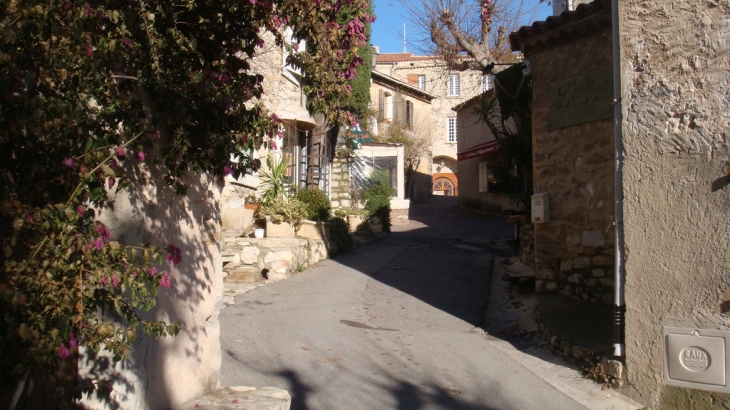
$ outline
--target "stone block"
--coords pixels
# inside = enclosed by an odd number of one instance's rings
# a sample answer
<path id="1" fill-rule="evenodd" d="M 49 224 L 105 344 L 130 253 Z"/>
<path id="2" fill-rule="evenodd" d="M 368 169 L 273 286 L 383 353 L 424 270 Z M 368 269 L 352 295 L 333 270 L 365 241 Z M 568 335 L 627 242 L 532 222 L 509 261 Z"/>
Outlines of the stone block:
<path id="1" fill-rule="evenodd" d="M 603 269 L 593 269 L 592 272 L 593 277 L 597 278 L 601 278 L 605 276 L 605 270 Z"/>
<path id="2" fill-rule="evenodd" d="M 608 266 L 612 264 L 613 259 L 608 256 L 604 255 L 598 255 L 593 257 L 592 261 L 593 265 L 600 266 Z"/>
<path id="3" fill-rule="evenodd" d="M 574 274 L 568 277 L 568 282 L 576 284 L 580 283 L 581 277 L 581 275 L 579 274 Z"/>
<path id="4" fill-rule="evenodd" d="M 624 370 L 623 363 L 619 361 L 610 359 L 604 356 L 601 361 L 601 363 L 607 375 L 616 379 L 623 379 Z"/>
<path id="5" fill-rule="evenodd" d="M 574 235 L 569 235 L 566 239 L 567 244 L 572 247 L 573 246 L 578 246 L 581 242 L 581 235 L 579 234 L 572 234 Z"/>
<path id="6" fill-rule="evenodd" d="M 602 278 L 598 280 L 600 281 L 601 286 L 608 288 L 613 288 L 615 284 L 613 278 Z"/>
<path id="7" fill-rule="evenodd" d="M 264 263 L 268 265 L 269 264 L 275 262 L 289 262 L 291 263 L 294 259 L 294 255 L 292 251 L 287 250 L 285 251 L 271 252 L 267 254 L 264 258 Z"/>
<path id="8" fill-rule="evenodd" d="M 570 356 L 571 358 L 573 345 L 569 342 L 562 342 L 561 345 L 561 349 L 564 357 L 569 358 Z"/>
<path id="9" fill-rule="evenodd" d="M 545 285 L 545 289 L 550 292 L 553 292 L 557 290 L 558 289 L 558 285 L 554 282 L 547 282 Z"/>
<path id="10" fill-rule="evenodd" d="M 564 297 L 569 298 L 573 296 L 571 292 L 564 290 L 560 290 L 558 293 L 559 295 Z"/>
<path id="11" fill-rule="evenodd" d="M 537 277 L 543 279 L 550 280 L 554 280 L 555 278 L 555 273 L 552 269 L 542 268 L 538 269 L 536 278 Z"/>
<path id="12" fill-rule="evenodd" d="M 573 260 L 573 268 L 576 269 L 586 268 L 586 267 L 590 266 L 591 262 L 591 258 L 587 257 L 578 257 Z"/>
<path id="13" fill-rule="evenodd" d="M 594 287 L 597 285 L 598 281 L 599 280 L 595 279 L 591 278 L 593 279 L 586 279 L 584 282 L 586 287 Z"/>
<path id="14" fill-rule="evenodd" d="M 573 290 L 573 288 L 569 285 L 565 285 L 567 286 L 564 286 L 562 290 L 569 293 L 570 295 Z"/>
<path id="15" fill-rule="evenodd" d="M 572 269 L 573 265 L 573 260 L 571 259 L 566 259 L 561 262 L 560 270 L 563 271 L 568 271 Z"/>
<path id="16" fill-rule="evenodd" d="M 258 264 L 258 258 L 260 251 L 258 247 L 248 246 L 241 251 L 240 256 L 240 261 L 248 265 Z"/>
<path id="17" fill-rule="evenodd" d="M 605 246 L 605 242 L 602 236 L 600 231 L 594 230 L 585 230 L 582 234 L 581 243 L 583 246 L 590 247 L 600 247 Z"/>
<path id="18" fill-rule="evenodd" d="M 544 290 L 544 281 L 542 280 L 536 280 L 535 283 L 535 291 L 538 293 L 542 293 Z"/>
<path id="19" fill-rule="evenodd" d="M 590 352 L 589 350 L 577 345 L 572 347 L 572 356 L 578 359 L 584 359 L 586 360 L 590 358 Z"/>

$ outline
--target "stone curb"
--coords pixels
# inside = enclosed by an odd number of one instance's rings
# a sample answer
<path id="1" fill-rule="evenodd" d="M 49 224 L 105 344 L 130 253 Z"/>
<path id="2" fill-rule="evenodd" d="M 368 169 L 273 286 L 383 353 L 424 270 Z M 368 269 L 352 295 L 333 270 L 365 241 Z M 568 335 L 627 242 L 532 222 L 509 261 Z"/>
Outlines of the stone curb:
<path id="1" fill-rule="evenodd" d="M 176 407 L 175 410 L 193 410 L 197 409 L 210 410 L 239 409 L 248 410 L 289 410 L 291 405 L 291 395 L 285 390 L 273 387 L 260 387 L 232 386 L 226 387 L 214 393 L 202 397 L 180 407 Z"/>

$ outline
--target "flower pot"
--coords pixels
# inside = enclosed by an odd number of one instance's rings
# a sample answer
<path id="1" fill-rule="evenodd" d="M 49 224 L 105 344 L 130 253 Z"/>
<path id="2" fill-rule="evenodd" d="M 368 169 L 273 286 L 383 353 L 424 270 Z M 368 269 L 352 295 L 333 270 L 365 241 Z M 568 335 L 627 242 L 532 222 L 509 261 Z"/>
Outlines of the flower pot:
<path id="1" fill-rule="evenodd" d="M 260 239 L 265 237 L 265 229 L 263 228 L 255 228 L 254 231 L 254 237 Z"/>
<path id="2" fill-rule="evenodd" d="M 347 215 L 347 221 L 349 228 L 351 232 L 355 232 L 363 228 L 361 228 L 361 227 L 364 221 L 362 217 L 363 216 L 355 215 Z"/>
<path id="3" fill-rule="evenodd" d="M 230 208 L 223 208 L 221 212 L 222 222 L 223 229 L 229 231 L 236 231 L 240 232 L 245 231 L 253 224 L 253 212 L 252 210 L 237 208 L 236 209 Z"/>
<path id="4" fill-rule="evenodd" d="M 294 227 L 288 222 L 282 222 L 278 223 L 270 221 L 266 221 L 266 236 L 270 238 L 281 238 L 294 237 L 295 235 Z"/>
<path id="5" fill-rule="evenodd" d="M 325 222 L 316 222 L 307 220 L 303 220 L 301 226 L 297 229 L 296 234 L 298 237 L 321 240 L 325 240 L 329 239 L 329 223 Z"/>

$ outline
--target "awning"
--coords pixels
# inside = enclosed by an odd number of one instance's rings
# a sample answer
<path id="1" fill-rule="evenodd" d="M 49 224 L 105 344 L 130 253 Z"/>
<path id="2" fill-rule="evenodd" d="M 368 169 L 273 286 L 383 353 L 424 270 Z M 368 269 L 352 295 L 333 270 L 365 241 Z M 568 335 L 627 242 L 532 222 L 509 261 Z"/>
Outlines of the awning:
<path id="1" fill-rule="evenodd" d="M 314 129 L 316 125 L 315 121 L 305 108 L 293 103 L 284 102 L 272 107 L 271 110 L 283 121 L 292 122 L 299 131 L 308 131 Z"/>
<path id="2" fill-rule="evenodd" d="M 491 141 L 479 144 L 457 154 L 458 161 L 461 161 L 473 158 L 497 151 L 498 147 L 496 140 Z"/>

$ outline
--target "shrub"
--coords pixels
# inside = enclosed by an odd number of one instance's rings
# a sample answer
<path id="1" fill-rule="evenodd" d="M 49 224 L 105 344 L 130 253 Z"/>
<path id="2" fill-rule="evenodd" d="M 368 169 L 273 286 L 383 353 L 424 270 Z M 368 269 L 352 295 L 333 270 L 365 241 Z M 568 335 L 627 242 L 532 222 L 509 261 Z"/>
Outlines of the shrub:
<path id="1" fill-rule="evenodd" d="M 364 209 L 368 212 L 371 217 L 378 217 L 383 227 L 383 232 L 390 232 L 391 223 L 390 216 L 390 198 L 383 195 L 377 195 L 371 197 L 366 203 Z"/>
<path id="2" fill-rule="evenodd" d="M 375 196 L 384 196 L 388 198 L 395 195 L 396 191 L 390 184 L 390 175 L 388 171 L 381 169 L 375 169 L 370 177 L 360 191 L 361 198 L 366 202 Z"/>
<path id="3" fill-rule="evenodd" d="M 341 217 L 333 217 L 329 219 L 330 227 L 330 238 L 336 245 L 339 253 L 344 253 L 354 248 L 354 242 L 351 236 L 347 222 Z"/>
<path id="4" fill-rule="evenodd" d="M 317 188 L 313 189 L 300 189 L 297 193 L 297 198 L 304 203 L 307 211 L 307 219 L 315 221 L 325 221 L 330 217 L 331 203 L 325 192 Z"/>
<path id="5" fill-rule="evenodd" d="M 301 225 L 301 220 L 306 217 L 306 207 L 300 200 L 295 197 L 287 198 L 278 197 L 273 199 L 268 203 L 262 205 L 259 211 L 259 217 L 263 218 L 267 218 L 276 223 L 283 222 L 290 222 L 293 226 L 298 227 Z"/>

